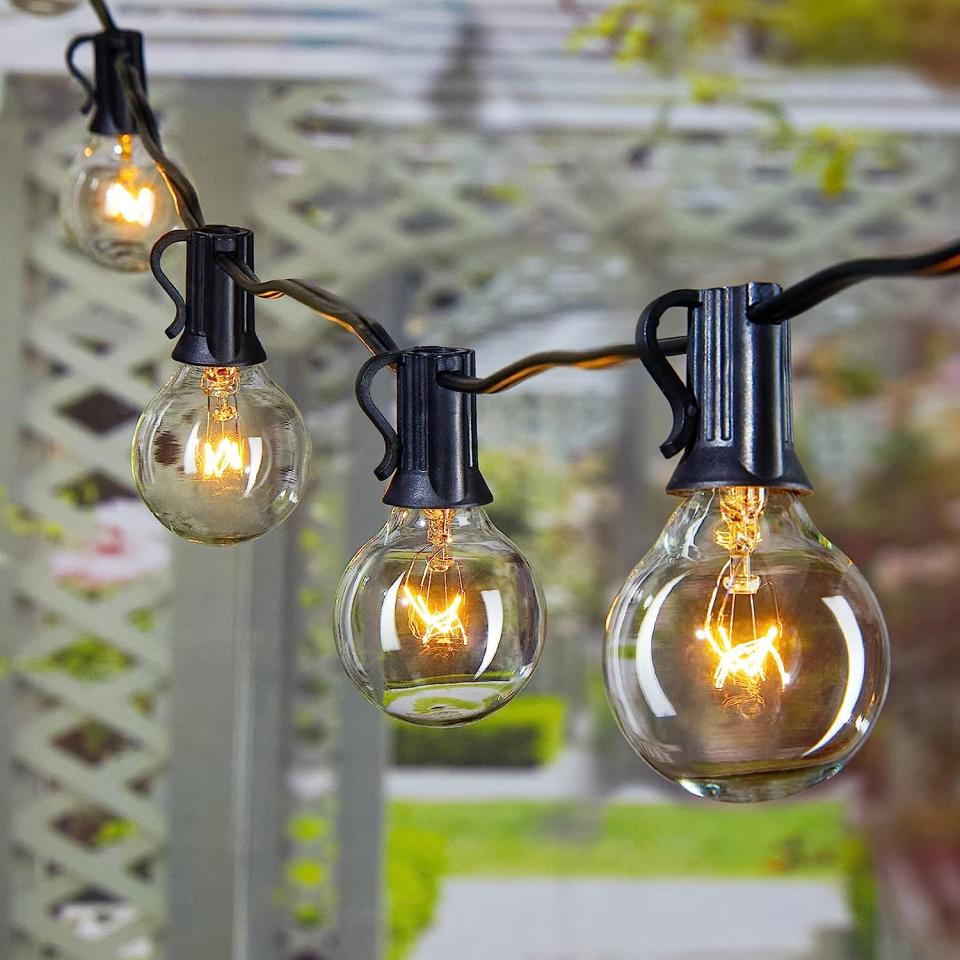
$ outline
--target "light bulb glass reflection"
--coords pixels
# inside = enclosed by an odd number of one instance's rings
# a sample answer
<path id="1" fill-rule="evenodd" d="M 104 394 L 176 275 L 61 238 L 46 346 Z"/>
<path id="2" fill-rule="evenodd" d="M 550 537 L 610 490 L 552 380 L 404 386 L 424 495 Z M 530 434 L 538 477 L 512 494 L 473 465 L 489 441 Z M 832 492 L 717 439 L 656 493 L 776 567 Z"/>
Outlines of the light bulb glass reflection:
<path id="1" fill-rule="evenodd" d="M 781 798 L 837 774 L 861 744 L 882 706 L 889 678 L 889 649 L 885 623 L 871 590 L 850 560 L 815 530 L 796 494 L 746 486 L 696 492 L 673 513 L 656 545 L 630 575 L 609 612 L 603 662 L 607 697 L 631 747 L 657 770 L 695 794 L 729 802 Z"/>
<path id="2" fill-rule="evenodd" d="M 27 13 L 39 16 L 56 16 L 64 14 L 77 8 L 82 0 L 11 0 L 12 6 Z"/>
<path id="3" fill-rule="evenodd" d="M 152 243 L 175 225 L 177 217 L 174 201 L 156 166 L 136 136 L 124 134 L 113 137 L 93 136 L 70 171 L 61 198 L 61 216 L 67 236 L 78 247 L 106 266 L 116 269 L 137 271 L 147 269 Z"/>
<path id="4" fill-rule="evenodd" d="M 359 550 L 344 573 L 337 595 L 335 627 L 338 652 L 348 675 L 371 702 L 392 716 L 417 724 L 443 726 L 477 720 L 504 705 L 523 688 L 535 669 L 542 650 L 544 627 L 543 602 L 531 569 L 514 544 L 495 528 L 482 507 L 437 510 L 393 509 L 385 527 Z"/>
<path id="5" fill-rule="evenodd" d="M 307 475 L 310 445 L 305 423 L 292 400 L 268 377 L 262 367 L 200 367 L 183 364 L 146 408 L 135 431 L 132 453 L 133 475 L 145 503 L 163 524 L 185 538 L 205 543 L 228 544 L 256 538 L 284 520 L 298 504 Z"/>

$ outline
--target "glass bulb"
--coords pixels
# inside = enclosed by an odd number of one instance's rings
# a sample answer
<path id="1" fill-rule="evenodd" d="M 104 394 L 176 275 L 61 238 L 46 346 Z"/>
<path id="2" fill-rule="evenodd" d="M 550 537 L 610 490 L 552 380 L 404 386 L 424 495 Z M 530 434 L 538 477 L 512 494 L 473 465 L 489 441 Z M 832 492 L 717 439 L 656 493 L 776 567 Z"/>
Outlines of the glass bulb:
<path id="1" fill-rule="evenodd" d="M 11 0 L 12 6 L 27 13 L 40 16 L 57 16 L 72 11 L 79 6 L 80 0 Z"/>
<path id="2" fill-rule="evenodd" d="M 137 137 L 125 134 L 112 137 L 93 136 L 70 171 L 61 198 L 61 217 L 67 237 L 79 248 L 107 267 L 123 270 L 136 271 L 147 269 L 153 243 L 176 224 L 177 213 L 174 201 L 156 166 Z"/>
<path id="3" fill-rule="evenodd" d="M 417 725 L 444 726 L 478 720 L 504 705 L 520 691 L 532 675 L 541 654 L 545 619 L 541 594 L 529 565 L 515 546 L 495 527 L 482 507 L 423 510 L 394 508 L 382 530 L 359 549 L 347 568 L 338 589 L 335 614 L 336 642 L 345 670 L 363 694 L 384 712 Z"/>
<path id="4" fill-rule="evenodd" d="M 228 545 L 258 537 L 283 521 L 297 505 L 306 480 L 311 446 L 302 416 L 290 397 L 267 376 L 263 367 L 201 367 L 183 364 L 146 407 L 133 435 L 132 460 L 134 478 L 142 498 L 160 522 L 182 537 L 203 543 Z"/>
<path id="5" fill-rule="evenodd" d="M 889 678 L 889 648 L 885 624 L 873 592 L 849 559 L 816 531 L 795 493 L 751 487 L 730 487 L 693 493 L 673 514 L 656 544 L 630 575 L 609 611 L 603 659 L 605 684 L 610 705 L 630 746 L 655 769 L 696 795 L 727 801 L 767 800 L 791 794 L 836 775 L 861 744 L 882 706 Z"/>

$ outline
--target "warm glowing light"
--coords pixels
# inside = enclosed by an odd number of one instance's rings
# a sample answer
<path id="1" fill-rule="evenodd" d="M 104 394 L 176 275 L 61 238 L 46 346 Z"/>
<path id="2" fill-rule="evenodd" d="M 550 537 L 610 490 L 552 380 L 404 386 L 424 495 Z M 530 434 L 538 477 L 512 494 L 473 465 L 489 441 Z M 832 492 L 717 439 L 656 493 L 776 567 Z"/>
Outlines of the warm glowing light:
<path id="1" fill-rule="evenodd" d="M 431 610 L 425 598 L 411 591 L 410 586 L 404 585 L 403 590 L 404 597 L 411 607 L 411 630 L 424 646 L 432 643 L 447 646 L 457 643 L 467 645 L 468 641 L 464 626 L 458 614 L 465 596 L 458 592 L 452 601 L 444 609 Z"/>
<path id="2" fill-rule="evenodd" d="M 209 440 L 204 442 L 202 474 L 204 478 L 211 478 L 222 479 L 228 471 L 243 473 L 244 461 L 242 446 L 239 441 L 231 437 L 223 436 L 215 448 Z"/>
<path id="3" fill-rule="evenodd" d="M 207 397 L 207 421 L 203 440 L 198 449 L 198 472 L 203 480 L 221 480 L 230 475 L 243 475 L 247 462 L 247 445 L 241 427 L 240 416 L 237 400 L 240 382 L 239 370 L 235 367 L 206 367 L 201 380 L 201 388 Z"/>
<path id="4" fill-rule="evenodd" d="M 147 187 L 137 188 L 118 180 L 107 189 L 105 199 L 105 213 L 109 218 L 144 227 L 149 227 L 154 217 L 156 200 L 153 190 Z"/>
<path id="5" fill-rule="evenodd" d="M 105 195 L 104 212 L 107 218 L 148 228 L 154 219 L 156 207 L 156 197 L 153 190 L 148 186 L 139 185 L 141 170 L 133 162 L 134 138 L 130 135 L 124 134 L 119 137 L 113 149 L 120 162 L 117 178 L 108 188 Z"/>
<path id="6" fill-rule="evenodd" d="M 791 681 L 778 645 L 784 634 L 773 584 L 756 574 L 751 567 L 752 556 L 762 539 L 760 525 L 767 498 L 766 489 L 750 487 L 732 487 L 720 491 L 721 522 L 714 533 L 714 541 L 729 552 L 729 558 L 720 571 L 709 602 L 703 627 L 697 631 L 696 638 L 707 643 L 716 660 L 712 676 L 714 689 L 724 692 L 724 705 L 738 709 L 745 716 L 758 716 L 767 705 L 762 688 L 768 677 L 775 677 L 782 691 Z M 765 628 L 758 626 L 758 601 L 761 595 L 770 602 L 772 623 Z"/>
<path id="7" fill-rule="evenodd" d="M 775 625 L 768 628 L 765 633 L 755 639 L 734 644 L 725 628 L 719 627 L 717 636 L 705 629 L 698 631 L 698 637 L 707 641 L 717 657 L 717 665 L 713 675 L 715 689 L 722 690 L 729 680 L 743 681 L 748 687 L 766 679 L 768 660 L 772 659 L 779 674 L 781 685 L 786 686 L 790 679 L 777 645 L 781 629 Z"/>
<path id="8" fill-rule="evenodd" d="M 424 510 L 427 521 L 427 547 L 417 552 L 405 575 L 402 590 L 404 600 L 409 609 L 409 627 L 412 635 L 418 639 L 423 647 L 432 645 L 442 649 L 458 645 L 467 646 L 468 638 L 461 617 L 461 612 L 465 599 L 465 591 L 459 564 L 448 550 L 452 540 L 452 527 L 455 511 L 443 509 Z M 411 581 L 420 562 L 424 565 L 416 587 L 411 589 Z"/>

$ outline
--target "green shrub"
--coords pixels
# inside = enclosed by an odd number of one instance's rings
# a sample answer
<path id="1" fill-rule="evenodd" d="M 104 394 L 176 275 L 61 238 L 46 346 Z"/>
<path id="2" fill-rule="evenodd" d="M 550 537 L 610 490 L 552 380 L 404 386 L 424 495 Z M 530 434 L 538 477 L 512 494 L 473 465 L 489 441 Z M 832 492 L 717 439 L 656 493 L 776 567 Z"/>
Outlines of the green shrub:
<path id="1" fill-rule="evenodd" d="M 857 836 L 847 841 L 842 852 L 842 862 L 846 872 L 847 899 L 854 919 L 854 933 L 857 956 L 865 959 L 876 956 L 876 935 L 878 919 L 877 888 L 872 860 L 866 840 Z"/>
<path id="2" fill-rule="evenodd" d="M 546 764 L 556 756 L 563 742 L 565 726 L 565 705 L 560 698 L 543 695 L 528 695 L 519 698 L 480 722 L 459 728 L 422 728 L 396 722 L 395 759 L 397 764 L 403 766 L 438 765 L 456 766 L 533 767 Z"/>
<path id="3" fill-rule="evenodd" d="M 445 841 L 441 835 L 392 823 L 388 832 L 386 878 L 389 942 L 387 954 L 388 960 L 404 960 L 419 936 L 431 923 L 436 909 L 442 879 L 446 866 Z"/>

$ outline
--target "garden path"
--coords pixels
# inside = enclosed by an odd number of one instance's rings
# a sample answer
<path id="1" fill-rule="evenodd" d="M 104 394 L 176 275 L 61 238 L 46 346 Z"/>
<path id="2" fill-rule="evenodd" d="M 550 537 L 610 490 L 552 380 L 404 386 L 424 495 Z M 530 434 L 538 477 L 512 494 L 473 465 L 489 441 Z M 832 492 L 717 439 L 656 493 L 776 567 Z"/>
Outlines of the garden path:
<path id="1" fill-rule="evenodd" d="M 387 774 L 387 791 L 390 799 L 443 801 L 488 800 L 531 800 L 554 801 L 588 799 L 598 796 L 597 778 L 590 750 L 574 746 L 564 750 L 554 762 L 544 767 L 531 769 L 427 767 L 390 769 Z M 639 781 L 630 792 L 629 801 L 637 803 L 670 803 L 670 786 L 650 772 L 648 781 Z"/>
<path id="2" fill-rule="evenodd" d="M 841 886 L 827 881 L 670 879 L 640 881 L 609 879 L 453 879 L 445 883 L 437 919 L 412 954 L 413 960 L 565 960 L 701 960 L 708 956 L 715 960 L 847 960 L 850 918 Z"/>
<path id="3" fill-rule="evenodd" d="M 544 767 L 529 769 L 432 767 L 388 768 L 386 779 L 387 796 L 392 800 L 423 800 L 432 802 L 502 800 L 554 801 L 595 799 L 602 794 L 607 800 L 635 804 L 667 804 L 677 802 L 693 802 L 691 797 L 637 761 L 637 777 L 610 790 L 600 786 L 590 749 L 574 745 L 566 747 L 554 762 Z M 804 793 L 799 801 L 849 801 L 854 797 L 856 784 L 852 776 L 846 775 Z"/>

